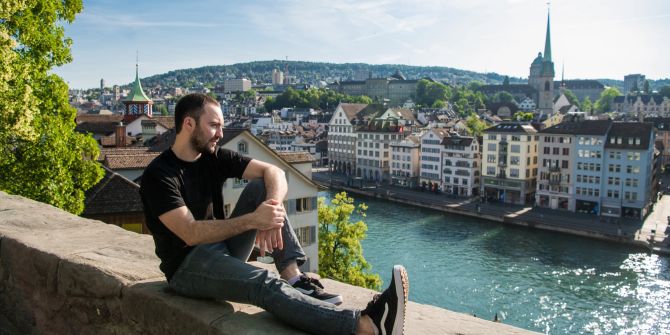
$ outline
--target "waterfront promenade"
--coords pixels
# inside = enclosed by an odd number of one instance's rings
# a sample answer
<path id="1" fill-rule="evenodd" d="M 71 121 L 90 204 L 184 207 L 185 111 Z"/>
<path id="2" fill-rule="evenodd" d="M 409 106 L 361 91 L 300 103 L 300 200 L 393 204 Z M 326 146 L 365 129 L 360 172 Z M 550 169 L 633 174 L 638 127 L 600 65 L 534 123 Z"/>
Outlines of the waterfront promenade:
<path id="1" fill-rule="evenodd" d="M 466 198 L 394 186 L 365 183 L 347 186 L 347 175 L 314 171 L 313 180 L 323 186 L 346 191 L 350 193 L 380 198 L 417 206 L 509 224 L 559 232 L 645 247 L 656 253 L 670 255 L 670 244 L 668 222 L 667 218 L 670 214 L 670 195 L 663 196 L 655 205 L 653 211 L 643 220 L 623 220 L 619 222 L 611 222 L 601 221 L 599 217 L 586 214 L 527 206 L 498 203 L 480 203 L 480 197 Z"/>

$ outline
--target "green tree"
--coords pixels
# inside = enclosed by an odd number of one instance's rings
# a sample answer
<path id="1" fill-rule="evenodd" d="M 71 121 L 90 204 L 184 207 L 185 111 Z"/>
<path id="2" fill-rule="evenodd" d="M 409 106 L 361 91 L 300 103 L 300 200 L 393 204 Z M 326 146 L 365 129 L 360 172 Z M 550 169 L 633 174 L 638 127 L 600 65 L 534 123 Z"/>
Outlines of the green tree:
<path id="1" fill-rule="evenodd" d="M 526 112 L 518 111 L 520 112 L 516 112 L 513 116 L 513 119 L 519 121 L 530 121 L 532 120 L 534 116 L 532 112 Z"/>
<path id="2" fill-rule="evenodd" d="M 646 94 L 650 94 L 651 90 L 650 89 L 650 85 L 649 80 L 645 80 L 643 88 L 644 93 Z"/>
<path id="3" fill-rule="evenodd" d="M 448 105 L 447 104 L 445 101 L 441 100 L 437 100 L 432 104 L 431 108 L 444 108 Z"/>
<path id="4" fill-rule="evenodd" d="M 595 108 L 598 113 L 608 113 L 612 110 L 612 106 L 614 98 L 621 95 L 620 91 L 616 88 L 612 87 L 608 87 L 601 93 L 600 97 L 595 104 Z"/>
<path id="5" fill-rule="evenodd" d="M 670 85 L 665 85 L 659 89 L 659 94 L 662 96 L 670 98 Z"/>
<path id="6" fill-rule="evenodd" d="M 581 107 L 582 111 L 588 114 L 589 114 L 592 112 L 593 108 L 593 104 L 589 96 L 586 96 L 583 101 L 581 105 Z"/>
<path id="7" fill-rule="evenodd" d="M 514 99 L 513 95 L 506 91 L 501 91 L 503 92 L 496 93 L 493 98 L 493 102 L 509 103 L 513 101 L 514 101 Z"/>
<path id="8" fill-rule="evenodd" d="M 82 10 L 81 0 L 64 1 L 58 0 L 35 0 L 31 1 L 5 0 L 0 7 L 0 190 L 50 204 L 76 214 L 84 210 L 84 191 L 96 184 L 102 178 L 103 170 L 94 160 L 99 153 L 96 141 L 90 136 L 74 132 L 76 111 L 68 103 L 68 87 L 62 79 L 49 71 L 54 67 L 71 62 L 70 48 L 72 41 L 64 36 L 63 22 L 72 22 L 76 14 Z"/>
<path id="9" fill-rule="evenodd" d="M 466 127 L 467 125 L 469 135 L 474 136 L 481 136 L 483 132 L 487 127 L 487 124 L 476 115 L 478 114 L 471 114 L 466 120 Z"/>
<path id="10" fill-rule="evenodd" d="M 567 89 L 565 89 L 564 92 L 564 94 L 568 100 L 571 104 L 576 106 L 579 108 L 581 108 L 579 100 L 577 96 L 571 90 Z"/>
<path id="11" fill-rule="evenodd" d="M 433 105 L 436 101 L 440 100 L 445 102 L 450 100 L 451 96 L 451 89 L 447 86 L 441 83 L 435 82 L 430 81 L 425 79 L 420 79 L 417 85 L 416 98 L 416 103 L 421 106 L 428 107 Z"/>
<path id="12" fill-rule="evenodd" d="M 158 106 L 157 104 L 156 112 L 161 115 L 166 116 L 170 115 L 169 114 L 167 106 L 164 104 L 159 104 Z"/>
<path id="13" fill-rule="evenodd" d="M 319 275 L 354 285 L 379 290 L 381 285 L 380 275 L 368 272 L 371 268 L 363 256 L 361 241 L 366 236 L 367 226 L 362 220 L 351 222 L 351 215 L 355 212 L 364 218 L 367 207 L 365 204 L 354 205 L 352 198 L 347 196 L 346 191 L 336 194 L 330 205 L 326 205 L 324 198 L 318 198 L 319 246 Z"/>

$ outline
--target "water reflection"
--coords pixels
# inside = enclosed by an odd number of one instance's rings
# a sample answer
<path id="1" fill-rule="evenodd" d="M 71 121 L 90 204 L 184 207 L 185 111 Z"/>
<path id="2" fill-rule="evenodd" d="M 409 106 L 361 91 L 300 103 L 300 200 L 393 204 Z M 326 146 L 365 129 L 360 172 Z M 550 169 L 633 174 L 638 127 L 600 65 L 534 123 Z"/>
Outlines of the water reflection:
<path id="1" fill-rule="evenodd" d="M 442 213 L 366 198 L 362 200 L 370 206 L 365 220 L 368 225 L 368 237 L 363 243 L 365 257 L 386 283 L 389 279 L 388 269 L 394 264 L 402 263 L 408 268 L 412 285 L 409 299 L 491 319 L 497 313 L 505 323 L 550 334 L 670 334 L 670 263 L 668 258 L 648 254 L 640 250 L 621 245 L 565 235 L 500 225 Z"/>

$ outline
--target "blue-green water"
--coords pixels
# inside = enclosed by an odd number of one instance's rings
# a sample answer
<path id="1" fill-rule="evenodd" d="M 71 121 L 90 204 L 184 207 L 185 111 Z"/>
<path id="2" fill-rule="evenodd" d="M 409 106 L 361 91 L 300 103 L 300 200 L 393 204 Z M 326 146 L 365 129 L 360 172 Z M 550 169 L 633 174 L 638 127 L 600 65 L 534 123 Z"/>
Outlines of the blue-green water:
<path id="1" fill-rule="evenodd" d="M 410 300 L 441 307 L 491 320 L 497 312 L 504 323 L 548 334 L 670 334 L 670 259 L 625 246 L 561 234 L 511 227 L 504 227 L 499 224 L 368 198 L 357 197 L 356 201 L 362 201 L 369 206 L 365 220 L 368 226 L 367 238 L 363 242 L 364 256 L 387 284 L 393 264 L 404 264 L 410 277 Z M 332 193 L 324 192 L 320 196 L 331 197 Z"/>

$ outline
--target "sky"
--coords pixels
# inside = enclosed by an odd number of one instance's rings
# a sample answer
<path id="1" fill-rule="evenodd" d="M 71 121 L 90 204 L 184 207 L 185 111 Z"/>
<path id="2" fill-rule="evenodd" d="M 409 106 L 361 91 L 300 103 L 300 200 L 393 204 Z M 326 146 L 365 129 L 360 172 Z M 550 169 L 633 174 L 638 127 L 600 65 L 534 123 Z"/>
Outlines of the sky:
<path id="1" fill-rule="evenodd" d="M 479 72 L 491 72 L 518 77 L 527 78 L 531 61 L 544 49 L 548 7 L 546 0 L 294 0 L 228 0 L 184 1 L 84 0 L 84 8 L 72 24 L 65 24 L 65 32 L 73 41 L 73 62 L 54 70 L 74 88 L 99 87 L 100 79 L 104 77 L 106 85 L 126 84 L 134 80 L 136 55 L 138 51 L 140 78 L 179 69 L 277 59 L 339 63 L 400 64 L 427 66 L 445 66 Z M 558 80 L 563 68 L 566 79 L 622 79 L 625 74 L 640 73 L 651 79 L 670 78 L 670 0 L 555 0 L 550 4 L 552 53 Z"/>

